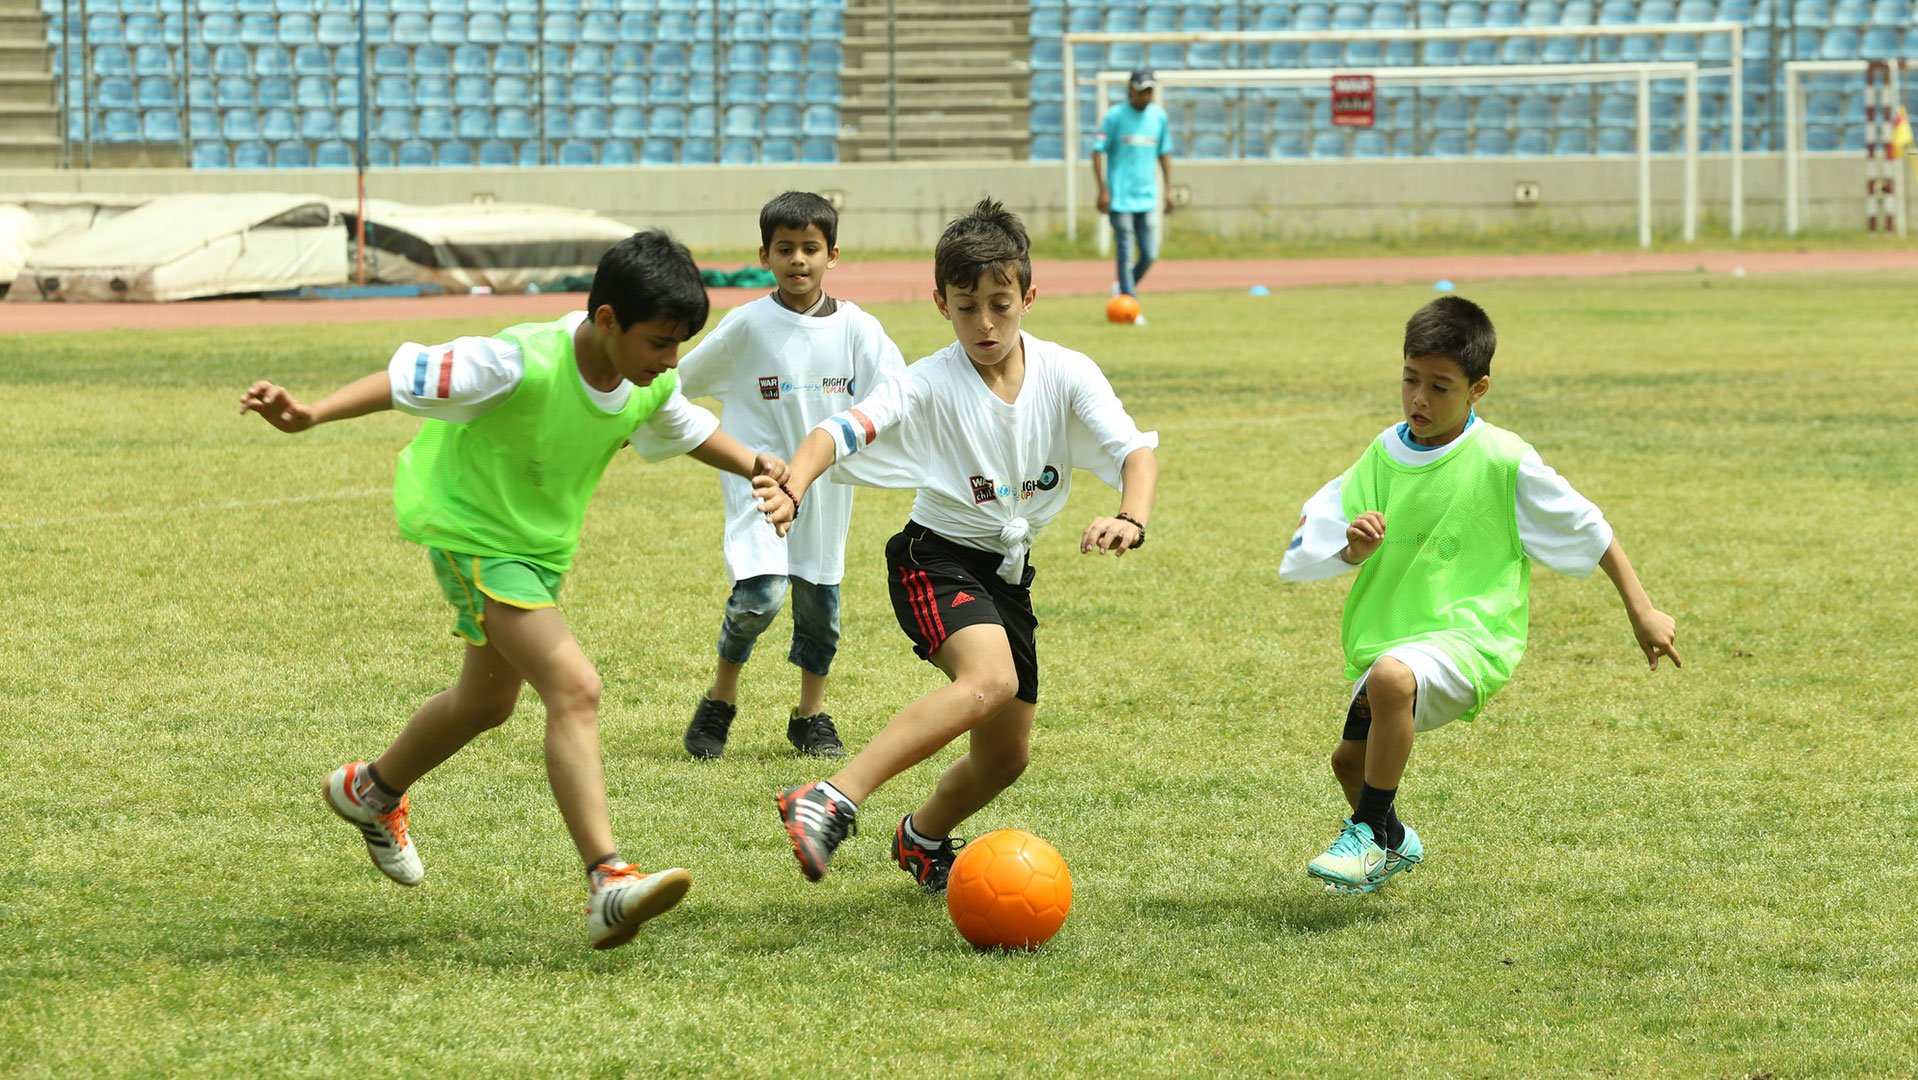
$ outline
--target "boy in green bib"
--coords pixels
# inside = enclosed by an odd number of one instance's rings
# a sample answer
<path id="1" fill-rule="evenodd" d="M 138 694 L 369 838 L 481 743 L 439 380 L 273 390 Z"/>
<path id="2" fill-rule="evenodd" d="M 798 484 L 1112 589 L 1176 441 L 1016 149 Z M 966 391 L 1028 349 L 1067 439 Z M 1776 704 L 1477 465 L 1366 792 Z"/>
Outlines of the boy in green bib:
<path id="1" fill-rule="evenodd" d="M 601 679 L 556 608 L 561 581 L 572 565 L 587 504 L 612 456 L 628 443 L 651 461 L 684 454 L 713 467 L 751 478 L 769 531 L 790 520 L 795 507 L 779 486 L 787 471 L 781 459 L 747 449 L 678 391 L 675 373 L 679 345 L 699 331 L 708 315 L 708 299 L 689 251 L 665 233 L 647 231 L 614 245 L 599 262 L 585 312 L 432 346 L 405 343 L 387 365 L 308 406 L 272 382 L 255 382 L 241 398 L 241 412 L 255 412 L 284 433 L 393 408 L 427 418 L 395 468 L 395 509 L 402 535 L 424 547 L 466 648 L 458 682 L 422 705 L 376 761 L 345 764 L 329 775 L 323 792 L 331 809 L 361 832 L 375 866 L 400 885 L 419 884 L 424 870 L 408 827 L 408 787 L 476 737 L 512 716 L 522 683 L 531 684 L 546 707 L 545 755 L 549 782 L 589 878 L 587 921 L 592 947 L 613 948 L 631 939 L 640 924 L 674 906 L 690 888 L 691 876 L 678 867 L 645 875 L 618 856 L 612 837 L 597 735 Z"/>
<path id="2" fill-rule="evenodd" d="M 1353 466 L 1309 500 L 1279 570 L 1287 581 L 1321 580 L 1361 567 L 1345 604 L 1341 636 L 1352 690 L 1343 736 L 1330 761 L 1352 811 L 1339 836 L 1307 869 L 1336 893 L 1368 893 L 1425 858 L 1422 841 L 1396 814 L 1395 799 L 1415 735 L 1457 720 L 1472 720 L 1511 676 L 1526 647 L 1531 562 L 1580 578 L 1602 567 L 1617 588 L 1636 639 L 1654 671 L 1662 654 L 1678 666 L 1673 618 L 1653 607 L 1603 514 L 1547 465 L 1524 440 L 1477 417 L 1474 406 L 1488 392 L 1496 332 L 1485 311 L 1462 297 L 1443 297 L 1418 310 L 1405 326 L 1402 379 L 1404 421 L 1382 432 Z"/>

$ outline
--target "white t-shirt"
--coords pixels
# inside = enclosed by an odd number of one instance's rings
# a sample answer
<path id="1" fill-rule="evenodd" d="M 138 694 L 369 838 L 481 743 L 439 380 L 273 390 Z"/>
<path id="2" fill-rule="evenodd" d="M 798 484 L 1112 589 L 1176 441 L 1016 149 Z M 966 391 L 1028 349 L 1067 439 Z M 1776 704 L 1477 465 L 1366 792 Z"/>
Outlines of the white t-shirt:
<path id="1" fill-rule="evenodd" d="M 1003 556 L 998 576 L 1015 584 L 1021 579 L 1033 536 L 1066 506 L 1073 467 L 1086 468 L 1119 489 L 1124 460 L 1137 449 L 1158 446 L 1157 433 L 1140 431 L 1095 363 L 1088 356 L 1022 332 L 1026 373 L 1016 401 L 1009 404 L 988 389 L 959 342 L 918 361 L 856 406 L 816 425 L 833 437 L 837 461 L 827 478 L 875 487 L 917 489 L 911 519 L 949 539 Z"/>
<path id="2" fill-rule="evenodd" d="M 1516 518 L 1522 548 L 1528 558 L 1557 572 L 1575 577 L 1587 577 L 1596 567 L 1613 539 L 1613 531 L 1599 509 L 1575 490 L 1532 449 L 1520 461 L 1516 489 Z M 1325 484 L 1305 505 L 1301 521 L 1282 560 L 1280 576 L 1286 580 L 1307 581 L 1327 579 L 1357 568 L 1339 557 L 1347 544 L 1345 533 L 1351 522 L 1345 517 L 1341 497 L 1342 475 Z M 1387 428 L 1377 437 L 1384 451 L 1401 464 L 1418 467 L 1436 461 L 1461 444 L 1460 438 L 1440 447 L 1420 447 L 1409 442 L 1402 424 Z"/>
<path id="3" fill-rule="evenodd" d="M 400 411 L 453 423 L 470 422 L 509 398 L 523 377 L 524 367 L 517 346 L 507 340 L 484 337 L 464 337 L 434 346 L 408 342 L 399 347 L 388 364 L 393 406 Z M 631 445 L 649 462 L 682 455 L 705 442 L 720 425 L 713 413 L 689 402 L 679 388 L 633 435 Z M 623 380 L 611 391 L 599 391 L 586 382 L 575 366 L 574 372 L 592 402 L 610 414 L 623 408 L 634 386 Z M 565 317 L 569 330 L 576 330 L 587 314 L 577 311 Z"/>
<path id="4" fill-rule="evenodd" d="M 731 311 L 679 364 L 680 389 L 689 397 L 711 396 L 724 405 L 719 426 L 748 447 L 790 458 L 813 426 L 905 369 L 902 355 L 875 318 L 850 302 L 838 301 L 835 313 L 824 317 L 801 315 L 768 296 Z M 783 542 L 758 508 L 747 479 L 722 471 L 719 478 L 726 518 L 724 556 L 732 581 L 763 575 L 791 575 L 819 585 L 839 584 L 844 578 L 845 540 L 852 507 L 852 489 L 826 484 L 809 491 L 802 513 Z"/>

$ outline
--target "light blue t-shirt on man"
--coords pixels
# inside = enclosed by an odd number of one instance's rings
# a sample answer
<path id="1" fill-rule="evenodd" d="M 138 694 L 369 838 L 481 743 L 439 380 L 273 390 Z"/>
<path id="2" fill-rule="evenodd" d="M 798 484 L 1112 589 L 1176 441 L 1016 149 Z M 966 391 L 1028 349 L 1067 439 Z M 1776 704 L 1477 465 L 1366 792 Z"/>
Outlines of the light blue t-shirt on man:
<path id="1" fill-rule="evenodd" d="M 1156 103 L 1150 103 L 1142 110 L 1133 108 L 1129 102 L 1121 102 L 1110 108 L 1103 121 L 1099 149 L 1106 157 L 1107 183 L 1110 194 L 1110 210 L 1116 213 L 1152 212 L 1160 206 L 1158 158 L 1172 153 L 1168 114 Z"/>

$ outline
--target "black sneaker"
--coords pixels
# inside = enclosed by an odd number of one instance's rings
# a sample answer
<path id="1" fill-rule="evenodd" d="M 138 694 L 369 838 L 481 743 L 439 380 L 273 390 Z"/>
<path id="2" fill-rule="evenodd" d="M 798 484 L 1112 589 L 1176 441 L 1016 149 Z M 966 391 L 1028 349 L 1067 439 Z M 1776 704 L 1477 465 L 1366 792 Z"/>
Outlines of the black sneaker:
<path id="1" fill-rule="evenodd" d="M 946 890 L 948 878 L 959 848 L 966 842 L 949 838 L 934 846 L 924 846 L 912 840 L 905 831 L 906 819 L 902 819 L 893 838 L 892 854 L 900 868 L 912 874 L 923 889 L 930 895 L 942 895 Z"/>
<path id="2" fill-rule="evenodd" d="M 801 717 L 794 708 L 789 715 L 788 736 L 789 742 L 801 753 L 809 756 L 835 758 L 843 756 L 843 748 L 831 716 L 823 711 L 810 717 Z"/>
<path id="3" fill-rule="evenodd" d="M 736 716 L 736 705 L 704 697 L 697 707 L 684 737 L 683 746 L 692 757 L 704 760 L 714 760 L 722 757 L 730 726 Z"/>
<path id="4" fill-rule="evenodd" d="M 809 880 L 818 881 L 823 877 L 833 852 L 847 836 L 856 833 L 856 806 L 849 802 L 832 799 L 817 781 L 781 791 L 776 797 L 776 802 L 803 873 Z"/>

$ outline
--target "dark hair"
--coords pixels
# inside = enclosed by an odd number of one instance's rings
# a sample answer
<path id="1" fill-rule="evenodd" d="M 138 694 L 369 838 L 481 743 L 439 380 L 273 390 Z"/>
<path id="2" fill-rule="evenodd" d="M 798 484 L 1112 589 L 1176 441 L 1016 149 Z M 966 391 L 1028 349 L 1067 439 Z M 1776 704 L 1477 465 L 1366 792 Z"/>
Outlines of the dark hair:
<path id="1" fill-rule="evenodd" d="M 966 215 L 950 223 L 938 242 L 935 252 L 935 289 L 943 296 L 948 285 L 966 289 L 973 289 L 985 273 L 990 272 L 1002 283 L 1016 278 L 1022 296 L 1030 287 L 1032 278 L 1028 234 L 1021 220 L 997 201 L 988 197 L 983 199 Z"/>
<path id="2" fill-rule="evenodd" d="M 775 231 L 781 227 L 802 230 L 809 226 L 817 227 L 823 235 L 829 248 L 836 246 L 838 215 L 831 203 L 821 196 L 810 192 L 787 191 L 767 202 L 760 212 L 759 223 L 763 249 L 770 246 Z"/>
<path id="3" fill-rule="evenodd" d="M 690 250 L 664 231 L 644 231 L 614 244 L 601 258 L 591 284 L 588 301 L 589 317 L 603 305 L 611 306 L 621 329 L 665 315 L 683 325 L 688 339 L 702 329 L 709 313 L 709 300 Z"/>
<path id="4" fill-rule="evenodd" d="M 1475 303 L 1458 296 L 1446 296 L 1432 301 L 1413 314 L 1406 324 L 1403 353 L 1405 358 L 1432 356 L 1449 358 L 1458 364 L 1468 383 L 1474 383 L 1488 374 L 1497 343 L 1494 326 L 1485 311 Z"/>

